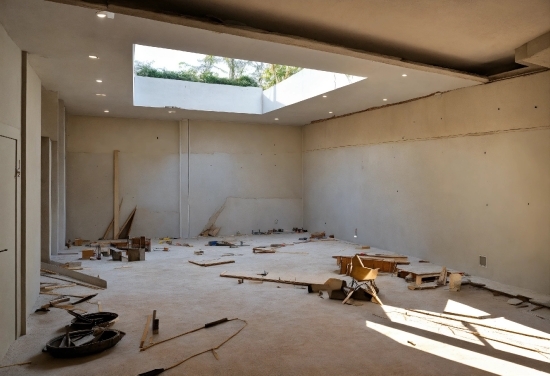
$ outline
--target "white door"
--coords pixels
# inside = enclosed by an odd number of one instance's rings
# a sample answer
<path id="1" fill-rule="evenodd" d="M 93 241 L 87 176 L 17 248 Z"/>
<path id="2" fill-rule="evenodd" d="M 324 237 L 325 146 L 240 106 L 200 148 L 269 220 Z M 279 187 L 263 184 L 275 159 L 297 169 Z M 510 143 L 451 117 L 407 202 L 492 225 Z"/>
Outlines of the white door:
<path id="1" fill-rule="evenodd" d="M 16 140 L 0 136 L 0 359 L 4 356 L 9 347 L 16 338 L 16 185 L 17 181 L 15 176 L 16 168 Z"/>

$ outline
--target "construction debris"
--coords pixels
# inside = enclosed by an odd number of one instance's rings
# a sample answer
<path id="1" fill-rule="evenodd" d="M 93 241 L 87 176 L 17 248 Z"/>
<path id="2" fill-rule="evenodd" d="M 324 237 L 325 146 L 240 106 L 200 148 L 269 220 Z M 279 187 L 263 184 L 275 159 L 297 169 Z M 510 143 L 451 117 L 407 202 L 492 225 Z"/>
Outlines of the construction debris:
<path id="1" fill-rule="evenodd" d="M 254 276 L 244 275 L 238 275 L 226 274 L 225 272 L 221 274 L 220 273 L 220 277 L 233 278 L 245 280 L 249 280 L 265 282 L 271 282 L 278 283 L 295 285 L 302 286 L 306 286 L 306 287 L 313 284 L 312 282 L 296 281 L 279 279 L 274 279 L 262 278 Z"/>
<path id="2" fill-rule="evenodd" d="M 55 273 L 69 277 L 85 283 L 85 284 L 68 280 L 68 282 L 73 282 L 80 285 L 92 288 L 107 288 L 107 281 L 100 278 L 95 277 L 82 273 L 64 268 L 53 264 L 41 262 L 41 270 L 46 270 L 50 272 Z M 67 280 L 52 276 L 51 278 L 53 278 L 67 281 Z"/>
<path id="3" fill-rule="evenodd" d="M 523 301 L 523 300 L 518 299 L 516 298 L 512 298 L 507 301 L 508 304 L 512 305 L 516 305 L 516 306 L 524 302 Z"/>
<path id="4" fill-rule="evenodd" d="M 264 247 L 254 247 L 253 249 L 253 253 L 275 253 L 277 252 L 276 249 L 272 248 Z"/>
<path id="5" fill-rule="evenodd" d="M 313 239 L 322 239 L 326 237 L 325 234 L 324 230 L 323 232 L 317 232 L 311 233 L 310 238 Z"/>
<path id="6" fill-rule="evenodd" d="M 235 263 L 235 261 L 233 260 L 215 261 L 217 260 L 209 261 L 202 261 L 204 262 L 188 260 L 188 262 L 199 266 L 206 267 L 218 265 L 233 263 Z"/>
<path id="7" fill-rule="evenodd" d="M 50 307 L 55 307 L 60 303 L 69 301 L 71 299 L 68 297 L 64 297 L 66 298 L 60 298 L 52 300 L 46 304 L 35 310 L 35 312 L 48 312 Z"/>

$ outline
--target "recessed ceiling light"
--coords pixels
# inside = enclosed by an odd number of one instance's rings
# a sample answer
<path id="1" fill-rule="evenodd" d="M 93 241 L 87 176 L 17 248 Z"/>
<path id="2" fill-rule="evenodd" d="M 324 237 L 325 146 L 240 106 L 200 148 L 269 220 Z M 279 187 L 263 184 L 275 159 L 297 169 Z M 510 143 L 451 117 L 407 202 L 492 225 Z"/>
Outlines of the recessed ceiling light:
<path id="1" fill-rule="evenodd" d="M 384 97 L 383 101 L 387 101 L 386 97 L 385 99 Z"/>
<path id="2" fill-rule="evenodd" d="M 177 111 L 171 110 L 169 111 L 167 112 L 169 113 L 174 113 Z"/>
<path id="3" fill-rule="evenodd" d="M 330 111 L 329 110 L 329 114 L 332 114 L 334 112 Z"/>
<path id="4" fill-rule="evenodd" d="M 103 19 L 104 18 L 114 19 L 114 13 L 106 11 L 100 11 L 96 13 L 96 16 Z"/>
<path id="5" fill-rule="evenodd" d="M 274 118 L 274 120 L 278 121 L 280 119 L 278 118 Z"/>
<path id="6" fill-rule="evenodd" d="M 107 95 L 105 94 L 97 93 L 96 96 L 101 96 L 105 97 Z"/>
<path id="7" fill-rule="evenodd" d="M 93 55 L 89 55 L 89 58 L 92 59 L 99 59 L 97 56 Z"/>
<path id="8" fill-rule="evenodd" d="M 323 95 L 323 98 L 326 98 L 327 96 L 328 95 Z"/>
<path id="9" fill-rule="evenodd" d="M 105 113 L 109 113 L 109 110 L 104 110 Z"/>
<path id="10" fill-rule="evenodd" d="M 402 74 L 403 77 L 407 77 L 407 74 Z"/>
<path id="11" fill-rule="evenodd" d="M 102 83 L 102 80 L 101 79 L 97 79 L 96 82 L 98 83 Z"/>

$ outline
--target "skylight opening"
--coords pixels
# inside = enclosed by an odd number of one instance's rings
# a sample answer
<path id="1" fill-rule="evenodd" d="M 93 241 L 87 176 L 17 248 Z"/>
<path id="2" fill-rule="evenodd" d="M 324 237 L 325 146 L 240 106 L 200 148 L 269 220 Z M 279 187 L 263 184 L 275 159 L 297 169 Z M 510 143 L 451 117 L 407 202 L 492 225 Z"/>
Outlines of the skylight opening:
<path id="1" fill-rule="evenodd" d="M 134 56 L 134 71 L 137 76 L 169 79 L 186 81 L 247 87 L 259 87 L 265 90 L 283 81 L 302 70 L 302 68 L 290 66 L 208 55 L 139 45 L 135 45 Z"/>
<path id="2" fill-rule="evenodd" d="M 328 98 L 326 94 L 330 92 L 358 82 L 367 78 L 350 75 L 297 67 L 193 53 L 139 45 L 134 45 L 134 106 L 207 111 L 261 115 L 301 102 L 319 97 L 331 106 L 332 97 Z"/>

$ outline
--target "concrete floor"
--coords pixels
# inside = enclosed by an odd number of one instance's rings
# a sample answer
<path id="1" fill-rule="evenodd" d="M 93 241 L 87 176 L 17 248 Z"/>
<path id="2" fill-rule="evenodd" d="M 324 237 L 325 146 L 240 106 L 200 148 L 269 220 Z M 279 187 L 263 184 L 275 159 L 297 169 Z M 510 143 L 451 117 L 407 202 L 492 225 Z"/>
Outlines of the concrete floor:
<path id="1" fill-rule="evenodd" d="M 245 319 L 249 324 L 244 330 L 218 350 L 219 361 L 210 353 L 205 353 L 169 371 L 163 375 L 440 375 L 484 375 L 489 374 L 534 375 L 550 373 L 550 354 L 526 350 L 499 342 L 462 334 L 426 321 L 412 319 L 398 313 L 406 309 L 421 309 L 440 314 L 450 299 L 487 312 L 498 318 L 483 320 L 506 328 L 550 338 L 550 309 L 533 310 L 509 305 L 505 296 L 496 296 L 484 289 L 466 286 L 459 292 L 450 292 L 445 286 L 434 290 L 410 291 L 403 279 L 382 274 L 377 279 L 383 306 L 368 302 L 358 306 L 346 305 L 295 286 L 282 284 L 245 281 L 242 285 L 235 279 L 218 277 L 220 273 L 259 273 L 265 270 L 269 272 L 268 278 L 287 278 L 322 283 L 330 277 L 339 277 L 333 255 L 354 254 L 356 245 L 339 241 L 321 241 L 284 247 L 280 251 L 297 253 L 253 254 L 251 247 L 236 248 L 204 246 L 208 239 L 189 240 L 194 248 L 171 246 L 169 252 L 158 251 L 147 253 L 145 262 L 121 263 L 105 258 L 100 261 L 83 261 L 83 272 L 106 279 L 109 287 L 105 290 L 92 290 L 82 287 L 58 289 L 57 293 L 80 294 L 99 292 L 97 298 L 79 305 L 89 312 L 97 312 L 97 300 L 102 302 L 103 311 L 117 312 L 120 317 L 113 327 L 127 333 L 118 345 L 102 353 L 78 359 L 56 359 L 40 351 L 49 339 L 61 333 L 72 317 L 63 310 L 53 308 L 48 314 L 32 313 L 28 320 L 28 333 L 12 345 L 0 365 L 31 361 L 31 365 L 0 369 L 0 375 L 133 375 L 153 369 L 167 367 L 195 353 L 216 346 L 242 327 L 242 322 L 234 321 L 164 343 L 141 353 L 138 347 L 147 316 L 156 308 L 160 322 L 160 331 L 154 341 L 175 335 L 224 317 Z M 297 241 L 298 234 L 234 237 L 254 246 Z M 188 260 L 211 260 L 219 258 L 236 260 L 234 264 L 205 267 L 189 264 Z M 74 261 L 79 255 L 61 255 L 55 261 Z M 52 299 L 47 295 L 41 295 L 36 307 Z M 204 249 L 204 256 L 194 256 L 193 251 Z M 220 257 L 225 253 L 234 253 L 235 257 Z M 550 348 L 550 340 L 545 340 L 546 348 Z M 508 342 L 515 343 L 512 334 Z M 419 260 L 410 258 L 412 264 Z"/>

